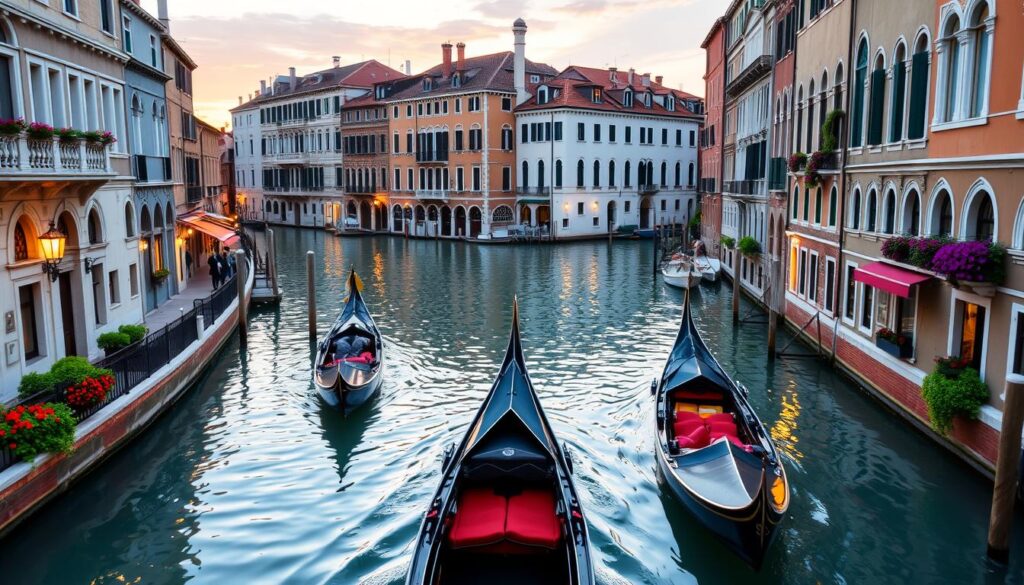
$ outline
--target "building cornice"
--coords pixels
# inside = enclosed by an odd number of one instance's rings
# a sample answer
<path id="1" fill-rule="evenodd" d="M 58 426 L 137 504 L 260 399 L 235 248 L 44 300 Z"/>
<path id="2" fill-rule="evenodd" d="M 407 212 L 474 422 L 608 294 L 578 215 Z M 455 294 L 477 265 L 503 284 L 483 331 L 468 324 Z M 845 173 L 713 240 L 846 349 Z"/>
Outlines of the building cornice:
<path id="1" fill-rule="evenodd" d="M 174 78 L 163 71 L 153 67 L 150 65 L 141 61 L 134 57 L 131 57 L 125 65 L 126 69 L 134 70 L 165 82 L 166 82 Z"/>
<path id="2" fill-rule="evenodd" d="M 106 56 L 122 64 L 128 61 L 129 55 L 119 50 L 112 48 L 55 23 L 27 12 L 15 6 L 5 4 L 0 9 L 0 15 L 20 20 L 24 24 L 32 23 L 38 28 L 46 28 L 54 31 L 63 38 Z"/>
<path id="3" fill-rule="evenodd" d="M 589 108 L 578 106 L 559 106 L 550 108 L 534 109 L 512 112 L 517 116 L 524 116 L 535 114 L 546 116 L 552 114 L 569 114 L 574 113 L 595 115 L 604 114 L 610 117 L 650 119 L 654 118 L 666 121 L 704 123 L 704 116 L 698 115 L 674 116 L 655 113 L 613 111 L 597 108 Z"/>
<path id="4" fill-rule="evenodd" d="M 121 5 L 146 21 L 149 25 L 154 27 L 162 35 L 168 32 L 164 25 L 158 19 L 154 17 L 143 8 L 131 0 L 121 0 Z"/>

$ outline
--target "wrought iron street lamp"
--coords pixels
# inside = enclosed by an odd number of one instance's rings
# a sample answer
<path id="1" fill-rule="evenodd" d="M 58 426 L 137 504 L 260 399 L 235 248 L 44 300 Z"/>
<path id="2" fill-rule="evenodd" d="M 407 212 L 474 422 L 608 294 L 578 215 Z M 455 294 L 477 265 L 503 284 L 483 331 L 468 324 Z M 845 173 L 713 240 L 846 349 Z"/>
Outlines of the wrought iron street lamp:
<path id="1" fill-rule="evenodd" d="M 38 237 L 42 248 L 43 257 L 45 261 L 43 266 L 44 272 L 48 274 L 52 282 L 57 281 L 59 274 L 59 269 L 58 267 L 64 256 L 65 252 L 66 235 L 56 228 L 55 223 L 51 220 L 48 231 Z"/>

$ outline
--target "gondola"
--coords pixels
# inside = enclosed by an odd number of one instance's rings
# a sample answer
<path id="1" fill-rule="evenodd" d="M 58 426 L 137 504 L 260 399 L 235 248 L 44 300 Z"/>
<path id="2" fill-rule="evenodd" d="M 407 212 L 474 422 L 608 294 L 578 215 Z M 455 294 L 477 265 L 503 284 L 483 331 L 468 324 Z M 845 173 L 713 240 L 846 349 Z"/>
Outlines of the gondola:
<path id="1" fill-rule="evenodd" d="M 442 479 L 421 524 L 406 585 L 523 584 L 539 585 L 594 584 L 594 576 L 586 524 L 571 477 L 571 460 L 557 443 L 527 374 L 519 335 L 518 306 L 514 304 L 511 336 L 498 376 L 458 448 L 448 446 L 442 464 Z"/>
<path id="2" fill-rule="evenodd" d="M 341 314 L 331 328 L 318 344 L 314 369 L 314 382 L 318 392 L 327 404 L 347 414 L 368 401 L 382 386 L 384 362 L 383 339 L 361 295 L 362 284 L 353 269 L 347 281 L 348 296 Z M 339 355 L 338 340 L 344 340 L 348 347 L 362 347 L 345 355 Z"/>
<path id="3" fill-rule="evenodd" d="M 660 379 L 654 379 L 651 388 L 656 397 L 657 458 L 660 475 L 669 489 L 696 518 L 753 568 L 758 570 L 790 502 L 787 477 L 773 442 L 747 400 L 747 390 L 729 377 L 703 342 L 692 320 L 688 291 L 680 329 Z"/>

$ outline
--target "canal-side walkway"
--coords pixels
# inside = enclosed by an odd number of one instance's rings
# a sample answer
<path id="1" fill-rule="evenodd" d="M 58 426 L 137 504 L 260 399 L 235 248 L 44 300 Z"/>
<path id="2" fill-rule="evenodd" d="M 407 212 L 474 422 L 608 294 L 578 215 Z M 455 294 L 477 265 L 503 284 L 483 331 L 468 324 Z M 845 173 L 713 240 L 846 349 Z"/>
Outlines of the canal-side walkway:
<path id="1" fill-rule="evenodd" d="M 0 472 L 0 535 L 7 532 L 52 496 L 62 491 L 139 432 L 177 400 L 192 384 L 236 330 L 239 315 L 237 294 L 231 294 L 236 287 L 234 279 L 224 286 L 232 288 L 214 296 L 208 277 L 199 276 L 181 293 L 145 318 L 151 334 L 125 358 L 115 356 L 112 363 L 104 365 L 113 369 L 121 393 L 78 425 L 73 452 L 69 454 L 42 454 L 32 462 L 18 462 Z M 246 281 L 244 302 L 248 303 L 252 291 L 253 270 L 244 270 Z"/>

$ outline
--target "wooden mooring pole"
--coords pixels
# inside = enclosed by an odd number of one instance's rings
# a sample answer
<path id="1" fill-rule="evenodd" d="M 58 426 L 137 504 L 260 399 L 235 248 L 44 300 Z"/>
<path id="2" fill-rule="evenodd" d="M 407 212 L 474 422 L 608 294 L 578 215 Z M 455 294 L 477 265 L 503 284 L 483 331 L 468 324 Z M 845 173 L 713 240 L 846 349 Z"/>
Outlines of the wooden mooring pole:
<path id="1" fill-rule="evenodd" d="M 314 265 L 315 255 L 314 251 L 307 251 L 306 261 L 307 281 L 307 295 L 308 317 L 309 334 L 310 340 L 316 340 L 317 336 L 316 310 L 315 281 Z"/>
<path id="2" fill-rule="evenodd" d="M 240 249 L 234 252 L 235 256 L 235 264 L 237 272 L 236 277 L 238 301 L 238 326 L 240 341 L 244 344 L 247 339 L 247 318 L 248 306 L 245 296 L 245 286 L 248 275 L 248 264 L 245 252 Z"/>
<path id="3" fill-rule="evenodd" d="M 1015 494 L 1019 473 L 1019 462 L 1021 454 L 1021 435 L 1024 424 L 1024 375 L 1010 374 L 1006 379 L 1001 431 L 1000 433 L 987 548 L 988 556 L 995 561 L 1006 563 L 1009 558 L 1009 547 L 1012 528 Z"/>
<path id="4" fill-rule="evenodd" d="M 733 248 L 733 289 L 732 306 L 733 324 L 739 323 L 739 313 L 741 289 L 740 266 L 740 253 L 738 248 Z"/>
<path id="5" fill-rule="evenodd" d="M 768 356 L 770 361 L 774 361 L 776 357 L 776 351 L 778 320 L 778 307 L 781 305 L 778 273 L 780 262 L 773 258 L 771 261 L 771 271 L 769 284 L 771 288 L 771 293 L 768 300 Z"/>
<path id="6" fill-rule="evenodd" d="M 272 294 L 276 296 L 278 292 L 278 287 L 276 265 L 276 252 L 274 231 L 270 227 L 266 228 L 267 246 L 267 274 L 272 290 Z"/>

